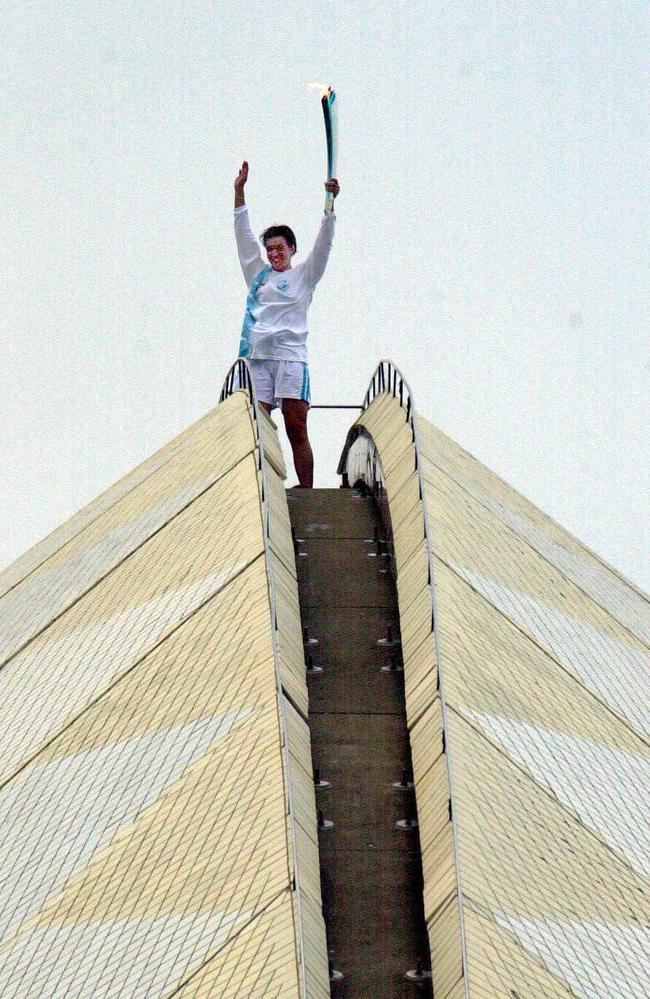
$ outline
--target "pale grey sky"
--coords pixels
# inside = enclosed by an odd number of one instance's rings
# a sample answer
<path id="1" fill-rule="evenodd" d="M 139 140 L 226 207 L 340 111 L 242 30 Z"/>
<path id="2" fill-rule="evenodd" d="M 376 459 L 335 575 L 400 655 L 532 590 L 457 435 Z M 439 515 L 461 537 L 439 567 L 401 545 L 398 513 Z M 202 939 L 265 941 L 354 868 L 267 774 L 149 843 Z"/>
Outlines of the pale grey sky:
<path id="1" fill-rule="evenodd" d="M 312 305 L 310 348 L 314 402 L 360 402 L 378 358 L 391 357 L 410 380 L 420 411 L 647 591 L 650 587 L 648 260 L 647 4 L 639 2 L 339 3 L 104 2 L 5 0 L 0 16 L 3 44 L 0 166 L 3 174 L 1 322 L 5 347 L 0 382 L 3 471 L 0 490 L 0 566 L 6 564 L 212 405 L 237 348 L 245 295 L 231 231 L 232 181 L 243 157 L 252 164 L 247 194 L 255 231 L 278 219 L 295 227 L 301 252 L 308 249 L 319 225 L 325 164 L 324 132 L 315 79 L 335 84 L 340 106 L 338 230 L 331 262 Z M 331 485 L 349 417 L 312 414 L 318 481 Z"/>

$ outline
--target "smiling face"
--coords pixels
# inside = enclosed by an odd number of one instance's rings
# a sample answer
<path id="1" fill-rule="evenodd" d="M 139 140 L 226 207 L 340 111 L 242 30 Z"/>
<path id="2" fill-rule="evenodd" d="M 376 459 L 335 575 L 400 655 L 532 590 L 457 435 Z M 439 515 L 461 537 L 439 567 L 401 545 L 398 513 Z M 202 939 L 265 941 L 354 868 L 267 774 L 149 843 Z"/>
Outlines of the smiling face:
<path id="1" fill-rule="evenodd" d="M 266 253 L 270 264 L 273 270 L 278 271 L 284 271 L 292 267 L 291 259 L 295 251 L 283 236 L 275 236 L 268 239 L 265 244 Z"/>

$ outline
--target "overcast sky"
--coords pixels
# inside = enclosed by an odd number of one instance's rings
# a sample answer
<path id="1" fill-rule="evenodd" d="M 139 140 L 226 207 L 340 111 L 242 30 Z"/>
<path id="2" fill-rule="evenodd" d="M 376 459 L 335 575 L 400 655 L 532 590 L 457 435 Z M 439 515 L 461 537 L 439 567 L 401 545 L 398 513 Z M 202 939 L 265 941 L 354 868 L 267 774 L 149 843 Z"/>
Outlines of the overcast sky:
<path id="1" fill-rule="evenodd" d="M 236 353 L 246 293 L 232 237 L 232 182 L 243 157 L 251 163 L 247 195 L 254 230 L 285 220 L 297 230 L 300 260 L 316 234 L 322 209 L 325 151 L 322 115 L 311 81 L 333 82 L 340 105 L 339 199 L 335 248 L 309 315 L 313 402 L 360 402 L 378 359 L 390 356 L 411 382 L 418 410 L 642 587 L 649 591 L 650 344 L 648 340 L 648 5 L 634 0 L 549 2 L 280 3 L 4 0 L 0 17 L 3 42 L 0 164 L 3 178 L 0 406 L 1 410 L 0 567 L 6 564 L 214 404 L 226 372 Z M 349 416 L 312 413 L 318 484 L 332 484 Z"/>

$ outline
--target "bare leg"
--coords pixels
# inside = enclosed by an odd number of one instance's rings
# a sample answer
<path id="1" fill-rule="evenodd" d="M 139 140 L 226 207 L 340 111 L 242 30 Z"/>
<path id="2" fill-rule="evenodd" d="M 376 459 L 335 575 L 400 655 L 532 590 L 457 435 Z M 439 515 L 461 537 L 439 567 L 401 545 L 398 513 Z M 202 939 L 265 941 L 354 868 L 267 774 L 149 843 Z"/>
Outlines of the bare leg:
<path id="1" fill-rule="evenodd" d="M 309 410 L 309 404 L 298 399 L 282 399 L 282 408 L 286 432 L 292 448 L 294 463 L 300 486 L 308 488 L 313 488 L 313 455 L 307 432 L 307 418 Z"/>

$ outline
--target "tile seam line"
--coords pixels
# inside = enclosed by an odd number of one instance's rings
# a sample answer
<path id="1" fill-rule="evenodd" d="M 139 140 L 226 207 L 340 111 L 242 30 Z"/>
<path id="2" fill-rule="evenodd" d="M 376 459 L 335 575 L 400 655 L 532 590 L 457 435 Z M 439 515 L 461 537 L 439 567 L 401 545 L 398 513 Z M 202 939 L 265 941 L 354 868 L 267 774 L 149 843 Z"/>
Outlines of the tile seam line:
<path id="1" fill-rule="evenodd" d="M 228 947 L 246 930 L 257 920 L 273 907 L 283 895 L 287 894 L 291 895 L 291 886 L 287 885 L 281 889 L 259 910 L 252 915 L 247 921 L 238 928 L 236 932 L 214 951 L 171 992 L 165 993 L 164 999 L 171 999 L 176 996 L 213 960 L 224 950 Z"/>
<path id="2" fill-rule="evenodd" d="M 533 645 L 551 662 L 564 672 L 567 677 L 610 714 L 614 718 L 646 746 L 650 748 L 650 737 L 636 728 L 626 716 L 620 714 L 605 701 L 601 699 L 595 691 L 591 689 L 573 672 L 558 659 L 534 637 L 504 611 L 497 607 L 482 593 L 478 590 L 448 562 L 438 555 L 434 555 L 447 569 L 472 591 L 495 612 L 506 620 L 527 640 Z"/>
<path id="3" fill-rule="evenodd" d="M 339 717 L 343 716 L 366 717 L 382 717 L 401 718 L 406 720 L 406 716 L 403 712 L 385 711 L 387 712 L 375 711 L 370 712 L 362 711 L 318 711 L 310 709 L 310 715 L 317 714 L 321 717 L 327 717 L 332 716 Z"/>
<path id="4" fill-rule="evenodd" d="M 110 511 L 119 503 L 124 499 L 129 496 L 159 471 L 164 468 L 175 457 L 184 450 L 191 441 L 191 436 L 184 444 L 164 461 L 145 476 L 145 477 L 135 484 L 123 494 L 115 499 L 108 507 L 97 514 L 86 524 L 78 530 L 69 538 L 64 542 L 60 544 L 57 548 L 13 584 L 0 594 L 0 601 L 9 593 L 19 586 L 32 575 L 37 572 L 51 558 L 58 554 L 71 543 L 98 520 L 103 516 Z M 206 414 L 194 423 L 195 430 L 204 420 L 208 419 L 210 414 Z M 73 514 L 63 525 L 59 525 L 62 527 L 76 516 L 78 514 Z M 142 464 L 151 458 L 155 457 L 156 451 L 154 454 L 144 460 Z M 37 542 L 35 546 L 46 540 L 53 532 L 49 534 L 41 542 Z M 86 506 L 90 505 L 96 499 L 100 497 L 96 497 L 92 500 L 90 500 Z M 117 486 L 121 480 L 119 479 L 112 485 Z M 11 563 L 3 572 L 11 568 Z M 28 551 L 24 553 L 26 555 L 32 549 L 28 549 Z M 125 477 L 132 473 L 128 472 Z M 166 445 L 163 445 L 162 451 Z M 213 409 L 212 414 L 216 411 Z M 137 470 L 140 466 L 136 466 Z M 112 488 L 110 485 L 108 489 Z M 86 508 L 83 506 L 82 510 Z M 83 511 L 78 511 L 79 513 Z"/>
<path id="5" fill-rule="evenodd" d="M 206 494 L 247 459 L 255 454 L 256 446 L 195 496 L 131 550 L 124 557 L 111 567 L 42 627 L 33 634 L 19 647 L 0 663 L 0 672 L 28 647 L 31 643 L 43 635 L 47 630 L 95 589 L 115 571 L 130 560 L 134 555 L 171 524 L 183 513 Z"/>
<path id="6" fill-rule="evenodd" d="M 650 875 L 636 870 L 627 858 L 623 856 L 610 844 L 605 841 L 596 830 L 585 823 L 577 813 L 572 812 L 569 806 L 558 798 L 551 789 L 536 779 L 530 770 L 522 763 L 510 756 L 506 749 L 489 736 L 471 719 L 465 716 L 461 708 L 453 704 L 448 704 L 449 710 L 458 718 L 475 731 L 477 735 L 489 744 L 511 765 L 520 772 L 525 779 L 535 785 L 548 798 L 574 823 L 578 825 L 588 834 L 604 847 L 628 870 L 635 880 L 641 879 L 650 885 Z"/>
<path id="7" fill-rule="evenodd" d="M 364 848 L 330 847 L 323 846 L 322 842 L 319 842 L 319 851 L 328 856 L 345 856 L 349 855 L 360 856 L 373 856 L 373 857 L 385 855 L 399 857 L 403 856 L 411 858 L 416 858 L 421 857 L 421 850 L 413 848 L 408 849 L 398 846 L 393 847 L 389 846 L 383 847 Z M 327 835 L 331 835 L 328 831 Z"/>
<path id="8" fill-rule="evenodd" d="M 474 495 L 452 476 L 430 459 L 426 459 L 437 468 L 442 475 L 460 488 L 462 492 L 494 518 L 547 564 L 560 573 L 561 577 L 573 586 L 582 594 L 584 598 L 598 607 L 615 621 L 621 628 L 646 649 L 650 650 L 650 644 L 635 632 L 615 614 L 604 606 L 579 583 L 558 566 L 523 535 L 516 529 L 511 527 L 499 516 Z M 619 580 L 632 589 L 647 602 L 646 596 L 627 580 L 620 576 L 608 565 L 600 560 L 596 554 L 588 550 L 590 555 L 598 561 L 600 566 L 615 574 Z M 435 489 L 435 484 L 424 478 L 424 481 Z M 577 538 L 573 540 L 581 544 Z"/>
<path id="9" fill-rule="evenodd" d="M 304 605 L 308 609 L 313 609 L 324 610 L 331 609 L 366 610 L 370 612 L 375 611 L 383 611 L 392 610 L 392 604 L 386 603 L 368 605 L 367 603 L 359 604 L 351 604 L 347 601 L 337 602 L 333 601 L 314 603 L 308 603 Z"/>
<path id="10" fill-rule="evenodd" d="M 204 600 L 141 656 L 124 672 L 105 688 L 62 728 L 43 744 L 9 776 L 0 781 L 0 795 L 6 786 L 29 766 L 36 761 L 41 754 L 46 751 L 90 710 L 112 691 L 135 670 L 161 647 L 171 637 L 214 599 L 218 596 L 233 582 L 264 556 L 264 551 L 260 551 L 255 557 L 251 559 L 234 575 L 228 579 L 226 583 Z"/>

